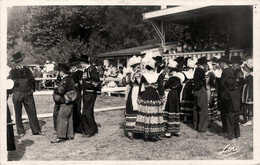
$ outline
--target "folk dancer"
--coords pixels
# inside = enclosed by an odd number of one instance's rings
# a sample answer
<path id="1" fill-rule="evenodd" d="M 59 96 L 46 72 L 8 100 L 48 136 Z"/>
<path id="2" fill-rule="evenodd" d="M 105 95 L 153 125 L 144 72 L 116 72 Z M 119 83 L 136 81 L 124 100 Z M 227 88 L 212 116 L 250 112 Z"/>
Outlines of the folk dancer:
<path id="1" fill-rule="evenodd" d="M 73 109 L 73 126 L 74 132 L 81 133 L 82 130 L 81 125 L 81 103 L 82 99 L 81 94 L 82 89 L 80 81 L 82 78 L 83 72 L 78 68 L 79 62 L 76 57 L 72 56 L 74 57 L 72 57 L 68 59 L 68 64 L 66 65 L 70 66 L 70 75 L 73 79 L 75 83 L 75 87 L 77 92 L 77 97 L 78 99 L 74 102 Z"/>
<path id="2" fill-rule="evenodd" d="M 14 86 L 12 90 L 13 92 L 13 101 L 15 112 L 16 123 L 17 131 L 18 135 L 23 137 L 25 135 L 26 131 L 24 128 L 22 121 L 22 105 L 24 105 L 26 112 L 28 116 L 33 136 L 34 135 L 42 135 L 41 129 L 39 123 L 37 116 L 36 108 L 34 99 L 33 94 L 35 90 L 35 80 L 32 73 L 28 67 L 24 66 L 23 67 L 21 63 L 25 56 L 20 52 L 17 53 L 13 54 L 12 58 L 13 56 L 12 62 L 14 62 L 14 68 L 11 70 L 8 78 L 13 80 L 14 82 Z"/>
<path id="3" fill-rule="evenodd" d="M 253 124 L 252 120 L 253 116 L 253 62 L 252 58 L 250 58 L 244 63 L 243 70 L 247 71 L 246 72 L 246 74 L 244 84 L 242 90 L 242 95 L 243 117 L 244 121 L 242 125 L 243 126 L 251 125 Z"/>
<path id="4" fill-rule="evenodd" d="M 232 64 L 232 68 L 234 71 L 234 75 L 237 82 L 237 87 L 239 91 L 240 95 L 240 98 L 242 99 L 242 90 L 244 82 L 244 74 L 241 68 L 241 66 L 243 63 L 243 61 L 242 61 L 240 56 L 232 56 L 230 60 Z M 241 106 L 240 112 L 241 116 L 243 114 L 242 110 L 242 106 Z M 242 100 L 241 101 L 240 99 L 241 105 L 242 105 Z"/>
<path id="5" fill-rule="evenodd" d="M 162 77 L 164 79 L 166 74 L 164 68 L 165 70 L 165 63 L 162 58 L 162 56 L 154 56 L 156 57 L 151 57 L 156 61 L 155 65 L 156 69 L 156 72 L 159 73 Z"/>
<path id="6" fill-rule="evenodd" d="M 221 95 L 221 117 L 223 128 L 224 137 L 226 137 L 230 140 L 240 137 L 239 119 L 240 107 L 240 98 L 239 91 L 237 87 L 237 83 L 236 78 L 235 78 L 233 69 L 228 65 L 232 62 L 230 62 L 227 57 L 223 56 L 217 61 L 222 69 L 222 73 L 220 81 L 221 81 L 221 87 L 220 85 Z"/>
<path id="7" fill-rule="evenodd" d="M 148 71 L 142 75 L 139 87 L 138 100 L 139 107 L 137 115 L 136 123 L 135 128 L 135 132 L 140 133 L 144 135 L 144 140 L 146 141 L 148 140 L 154 142 L 161 140 L 159 136 L 163 134 L 165 130 L 163 119 L 163 108 L 162 110 L 163 100 L 165 96 L 163 84 L 162 79 L 162 78 L 159 74 L 154 71 L 155 67 L 155 62 L 153 59 L 149 59 L 146 64 L 145 67 Z"/>
<path id="8" fill-rule="evenodd" d="M 194 101 L 194 85 L 193 80 L 195 64 L 196 64 L 195 60 L 194 60 L 190 58 L 188 59 L 187 60 L 187 64 L 185 72 L 184 70 L 183 72 L 185 76 L 185 80 L 184 82 L 183 89 L 181 97 L 181 102 L 180 111 L 182 117 L 183 115 L 183 122 L 185 122 L 192 121 L 195 102 Z"/>
<path id="9" fill-rule="evenodd" d="M 125 115 L 126 121 L 125 128 L 125 132 L 130 139 L 133 139 L 134 131 L 134 130 L 136 119 L 138 108 L 137 100 L 139 87 L 141 75 L 141 69 L 140 65 L 141 59 L 142 58 L 134 56 L 129 60 L 129 64 L 132 69 L 132 72 L 128 73 L 126 76 L 126 83 L 129 87 L 129 90 L 126 102 L 126 110 Z"/>
<path id="10" fill-rule="evenodd" d="M 208 109 L 209 123 L 210 121 L 209 126 L 211 126 L 211 123 L 216 120 L 218 116 L 217 117 L 218 110 L 217 105 L 217 96 L 218 98 L 217 89 L 217 85 L 216 78 L 217 80 L 214 70 L 216 70 L 216 68 L 215 57 L 212 62 L 212 58 L 208 63 L 209 67 L 209 71 L 206 72 L 206 83 L 208 98 Z"/>
<path id="11" fill-rule="evenodd" d="M 80 64 L 83 69 L 82 83 L 83 97 L 83 108 L 82 117 L 83 137 L 87 137 L 86 138 L 94 136 L 98 131 L 97 123 L 96 123 L 94 115 L 94 107 L 97 95 L 101 95 L 101 86 L 100 77 L 95 66 L 90 64 L 89 57 L 86 55 L 82 54 L 80 58 L 77 59 L 80 61 Z"/>
<path id="12" fill-rule="evenodd" d="M 67 140 L 71 140 L 74 139 L 73 122 L 73 110 L 74 100 L 70 100 L 72 99 L 67 95 L 68 92 L 75 91 L 75 83 L 72 77 L 70 76 L 69 75 L 70 67 L 65 64 L 59 63 L 58 64 L 55 68 L 61 78 L 60 82 L 59 83 L 55 85 L 54 90 L 53 98 L 55 102 L 55 106 L 54 111 L 57 111 L 52 114 L 56 115 L 58 115 L 53 117 L 58 120 L 55 123 L 57 131 L 57 138 L 54 140 L 50 142 L 52 143 L 58 143 L 63 142 Z"/>
<path id="13" fill-rule="evenodd" d="M 208 65 L 207 63 L 208 61 L 206 57 L 203 57 L 199 58 L 197 63 L 196 63 L 198 66 L 195 71 L 194 76 L 194 87 L 195 105 L 195 109 L 193 113 L 193 121 L 194 129 L 198 131 L 199 132 L 206 132 L 207 129 L 209 125 L 208 110 L 208 102 L 206 86 L 206 79 L 205 74 L 208 69 Z"/>
<path id="14" fill-rule="evenodd" d="M 177 67 L 177 62 L 171 59 L 170 59 L 168 64 L 169 70 L 169 78 L 167 82 L 166 82 L 164 86 L 165 90 L 169 90 L 166 105 L 164 111 L 164 119 L 166 127 L 165 137 L 169 138 L 173 135 L 176 136 L 180 136 L 180 93 L 182 88 L 182 84 L 185 78 L 184 74 L 178 71 L 176 67 Z"/>

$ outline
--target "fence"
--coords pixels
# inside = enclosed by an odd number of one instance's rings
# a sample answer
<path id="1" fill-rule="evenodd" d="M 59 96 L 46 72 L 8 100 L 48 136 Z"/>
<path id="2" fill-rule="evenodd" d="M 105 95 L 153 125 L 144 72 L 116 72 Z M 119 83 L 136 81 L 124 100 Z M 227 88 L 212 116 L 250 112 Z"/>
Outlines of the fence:
<path id="1" fill-rule="evenodd" d="M 41 84 L 43 81 L 53 81 L 57 79 L 58 78 L 35 78 L 37 90 L 41 90 L 42 87 Z M 101 81 L 112 81 L 119 82 L 122 80 L 119 78 L 115 78 L 110 77 L 106 78 L 100 78 Z M 54 87 L 54 83 L 53 86 L 46 87 L 49 89 L 49 88 L 53 88 Z"/>

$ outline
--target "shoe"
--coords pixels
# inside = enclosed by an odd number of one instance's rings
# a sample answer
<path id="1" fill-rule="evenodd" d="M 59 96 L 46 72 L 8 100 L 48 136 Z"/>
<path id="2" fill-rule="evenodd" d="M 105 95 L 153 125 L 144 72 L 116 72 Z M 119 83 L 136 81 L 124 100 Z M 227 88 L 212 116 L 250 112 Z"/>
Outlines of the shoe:
<path id="1" fill-rule="evenodd" d="M 56 139 L 50 142 L 53 143 L 58 143 L 66 141 L 66 139 L 56 138 L 58 139 Z"/>
<path id="2" fill-rule="evenodd" d="M 174 133 L 173 136 L 180 137 L 180 133 Z"/>
<path id="3" fill-rule="evenodd" d="M 129 131 L 127 132 L 127 136 L 130 140 L 134 140 L 133 135 L 133 133 Z"/>
<path id="4" fill-rule="evenodd" d="M 44 133 L 40 132 L 36 133 L 32 135 L 46 135 Z"/>
<path id="5" fill-rule="evenodd" d="M 166 132 L 165 135 L 166 138 L 171 138 L 172 134 L 168 132 Z"/>
<path id="6" fill-rule="evenodd" d="M 157 142 L 159 140 L 154 136 L 148 139 L 148 140 L 152 142 Z"/>
<path id="7" fill-rule="evenodd" d="M 243 124 L 241 125 L 244 126 L 249 126 L 253 124 L 252 121 L 249 121 Z"/>
<path id="8" fill-rule="evenodd" d="M 89 138 L 95 135 L 93 134 L 85 134 L 84 133 L 83 138 Z"/>
<path id="9" fill-rule="evenodd" d="M 205 133 L 207 131 L 204 131 L 198 130 L 199 133 Z"/>

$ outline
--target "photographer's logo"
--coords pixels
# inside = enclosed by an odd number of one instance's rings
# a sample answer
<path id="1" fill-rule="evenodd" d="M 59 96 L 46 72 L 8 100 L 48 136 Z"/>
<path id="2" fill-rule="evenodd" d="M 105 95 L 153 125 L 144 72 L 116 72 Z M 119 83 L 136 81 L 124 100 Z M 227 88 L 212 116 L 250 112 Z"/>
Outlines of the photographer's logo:
<path id="1" fill-rule="evenodd" d="M 234 145 L 228 144 L 229 145 L 225 146 L 223 150 L 218 153 L 220 155 L 226 157 L 224 156 L 228 156 L 239 152 L 241 149 L 238 145 Z"/>

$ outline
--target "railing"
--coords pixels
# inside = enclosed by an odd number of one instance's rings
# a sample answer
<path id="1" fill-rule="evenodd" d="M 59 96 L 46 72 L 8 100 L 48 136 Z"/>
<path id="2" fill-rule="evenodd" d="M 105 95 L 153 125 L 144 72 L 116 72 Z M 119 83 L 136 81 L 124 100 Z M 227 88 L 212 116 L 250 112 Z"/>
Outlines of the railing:
<path id="1" fill-rule="evenodd" d="M 211 51 L 195 52 L 182 53 L 174 54 L 164 54 L 163 56 L 164 60 L 165 58 L 166 64 L 170 58 L 174 59 L 180 56 L 183 56 L 184 58 L 189 57 L 194 58 L 194 57 L 198 59 L 199 58 L 205 56 L 209 59 L 210 59 L 215 56 L 222 56 L 226 53 L 225 52 L 224 50 L 220 51 Z M 235 56 L 242 56 L 243 54 L 243 50 L 230 50 L 229 53 L 230 53 L 230 57 Z"/>
<path id="2" fill-rule="evenodd" d="M 35 78 L 35 80 L 38 85 L 37 86 L 37 90 L 41 90 L 41 82 L 44 81 L 52 80 L 50 81 L 58 79 L 56 78 Z M 101 78 L 99 79 L 103 82 L 104 81 L 110 81 L 121 82 L 122 79 L 120 78 L 106 77 L 108 78 Z M 49 86 L 51 87 L 47 87 L 49 88 L 53 88 L 55 86 Z"/>

